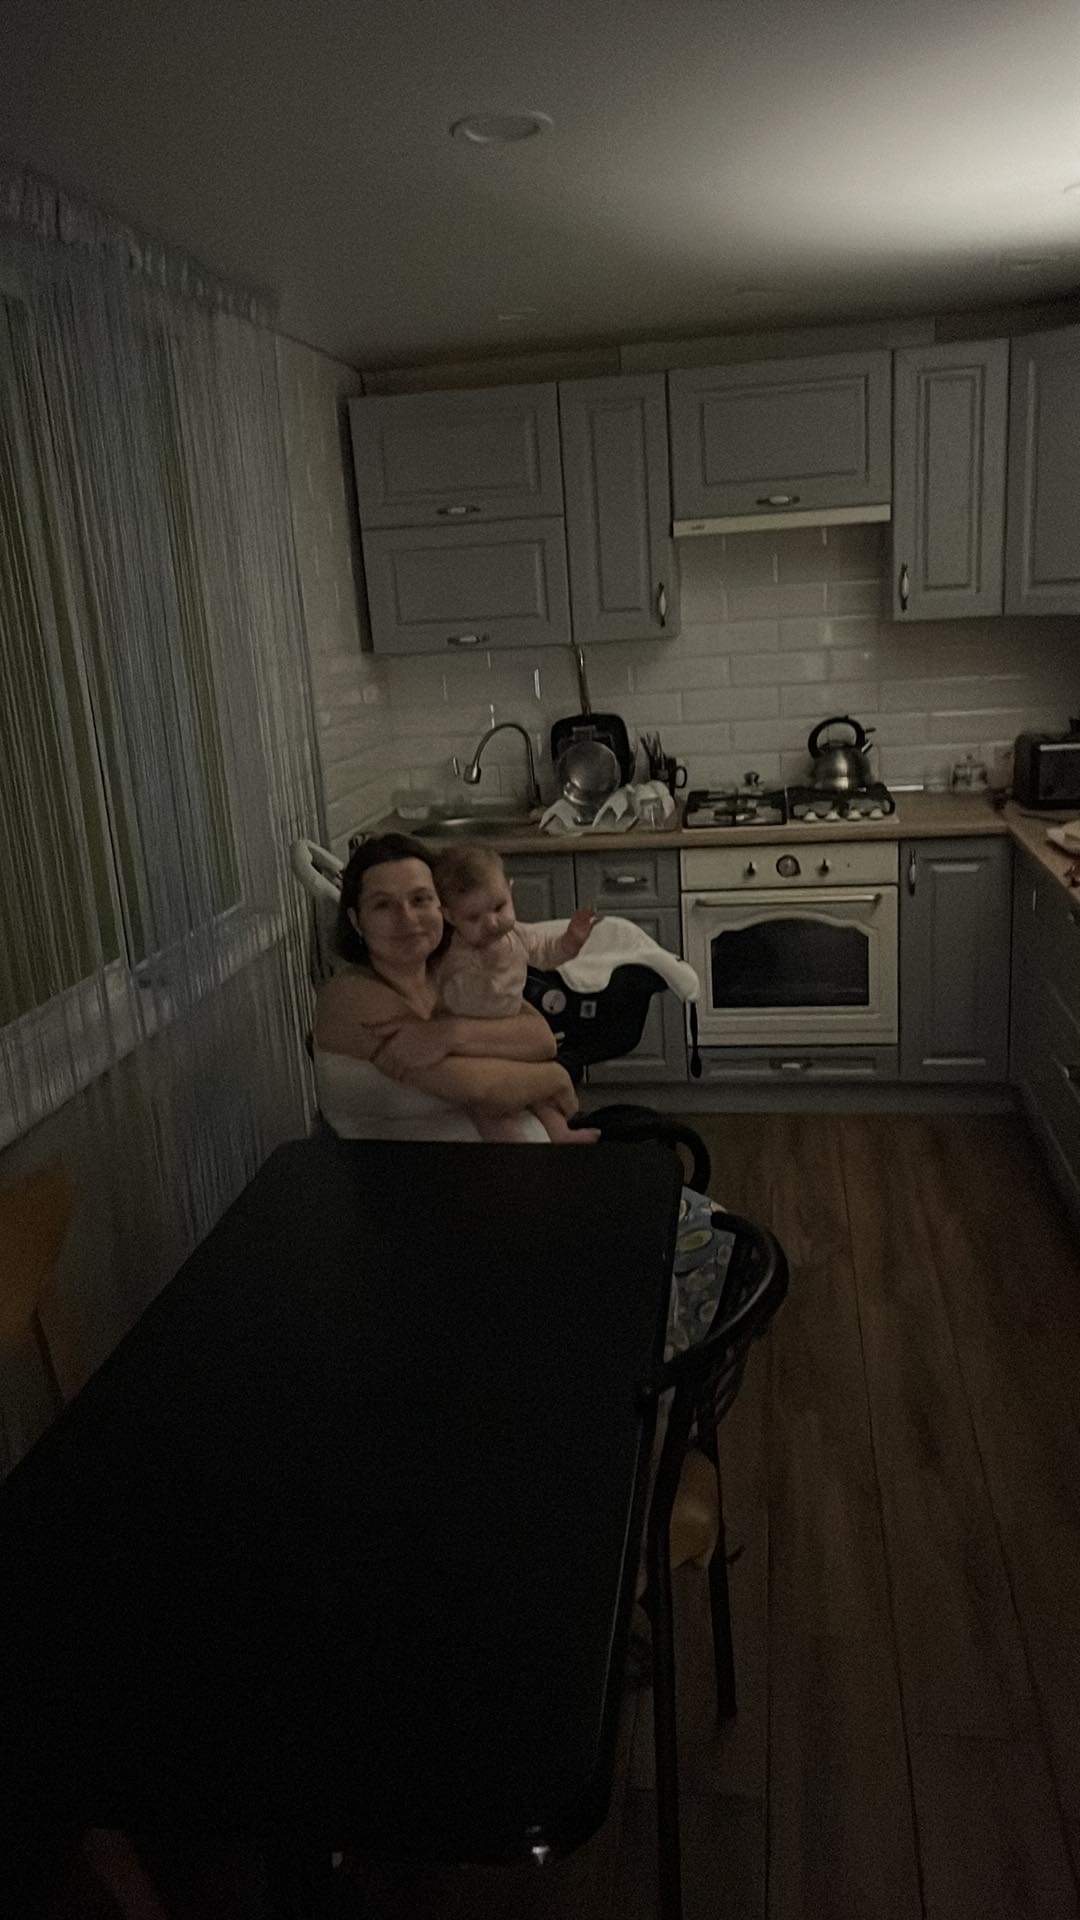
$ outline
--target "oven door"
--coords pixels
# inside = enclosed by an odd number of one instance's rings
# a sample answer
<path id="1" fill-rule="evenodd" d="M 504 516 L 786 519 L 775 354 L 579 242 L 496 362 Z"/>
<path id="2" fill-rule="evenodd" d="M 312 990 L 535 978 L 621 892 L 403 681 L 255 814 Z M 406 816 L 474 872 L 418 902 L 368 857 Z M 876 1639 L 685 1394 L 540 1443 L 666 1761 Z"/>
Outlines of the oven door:
<path id="1" fill-rule="evenodd" d="M 799 888 L 748 893 L 710 892 L 683 896 L 685 953 L 700 978 L 699 1029 L 701 1044 L 748 1045 L 895 1044 L 897 1037 L 897 888 L 893 886 L 857 888 Z"/>

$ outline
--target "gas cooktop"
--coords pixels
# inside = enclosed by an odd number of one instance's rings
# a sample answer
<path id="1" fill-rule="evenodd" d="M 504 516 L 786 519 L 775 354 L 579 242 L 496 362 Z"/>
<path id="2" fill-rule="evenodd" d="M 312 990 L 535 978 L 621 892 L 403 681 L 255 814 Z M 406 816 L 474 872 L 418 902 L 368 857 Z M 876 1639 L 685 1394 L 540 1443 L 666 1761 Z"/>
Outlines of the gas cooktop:
<path id="1" fill-rule="evenodd" d="M 742 827 L 842 821 L 849 824 L 876 821 L 896 813 L 896 801 L 885 785 L 877 784 L 868 788 L 839 792 L 806 787 L 767 789 L 754 785 L 738 788 L 690 791 L 687 796 L 683 825 L 688 828 Z"/>

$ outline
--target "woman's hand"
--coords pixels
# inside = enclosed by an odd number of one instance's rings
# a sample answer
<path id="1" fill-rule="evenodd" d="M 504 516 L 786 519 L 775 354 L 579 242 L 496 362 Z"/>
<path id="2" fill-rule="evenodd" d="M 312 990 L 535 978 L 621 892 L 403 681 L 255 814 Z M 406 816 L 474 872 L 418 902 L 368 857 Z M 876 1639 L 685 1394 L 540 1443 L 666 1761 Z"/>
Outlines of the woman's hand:
<path id="1" fill-rule="evenodd" d="M 415 1074 L 439 1065 L 454 1049 L 453 1020 L 405 1020 L 382 1044 L 373 1057 L 373 1064 L 390 1078 L 406 1082 Z"/>

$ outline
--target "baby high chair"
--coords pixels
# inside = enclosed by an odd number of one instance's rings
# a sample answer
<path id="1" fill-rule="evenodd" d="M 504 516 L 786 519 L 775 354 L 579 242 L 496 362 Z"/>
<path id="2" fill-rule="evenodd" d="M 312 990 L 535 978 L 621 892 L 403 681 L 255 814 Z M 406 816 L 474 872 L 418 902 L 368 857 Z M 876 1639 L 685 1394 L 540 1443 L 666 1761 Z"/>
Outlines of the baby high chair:
<path id="1" fill-rule="evenodd" d="M 549 1024 L 557 1040 L 557 1058 L 577 1084 L 586 1067 L 627 1055 L 640 1042 L 652 996 L 673 985 L 684 999 L 692 993 L 692 970 L 660 953 L 643 933 L 626 947 L 629 955 L 637 945 L 642 958 L 614 959 L 605 984 L 581 987 L 569 983 L 566 969 L 552 972 L 529 968 L 524 997 Z M 340 963 L 335 952 L 335 925 L 343 865 L 333 854 L 307 839 L 298 839 L 290 849 L 293 873 L 313 903 L 311 973 L 315 983 L 327 978 Z M 671 982 L 647 962 L 650 947 L 677 977 Z"/>

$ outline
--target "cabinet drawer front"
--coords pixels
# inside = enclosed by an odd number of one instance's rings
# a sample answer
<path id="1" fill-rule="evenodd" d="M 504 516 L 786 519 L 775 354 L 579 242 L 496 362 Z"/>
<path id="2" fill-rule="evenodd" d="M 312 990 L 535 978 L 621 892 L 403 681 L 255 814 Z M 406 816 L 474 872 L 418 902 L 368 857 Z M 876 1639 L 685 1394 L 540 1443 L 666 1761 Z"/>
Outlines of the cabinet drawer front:
<path id="1" fill-rule="evenodd" d="M 701 1053 L 703 1080 L 734 1083 L 745 1082 L 794 1085 L 815 1082 L 889 1082 L 898 1078 L 898 1054 L 896 1048 L 802 1048 L 786 1051 L 782 1048 L 732 1048 L 704 1048 Z"/>
<path id="2" fill-rule="evenodd" d="M 542 855 L 518 855 L 504 858 L 505 871 L 513 883 L 513 896 L 517 917 L 523 922 L 536 922 L 570 917 L 575 906 L 573 860 L 568 857 L 546 857 Z"/>
<path id="3" fill-rule="evenodd" d="M 625 853 L 620 850 L 609 854 L 578 855 L 575 860 L 577 896 L 581 903 L 591 905 L 598 911 L 619 913 L 627 917 L 638 918 L 640 907 L 677 907 L 679 898 L 678 855 L 664 852 Z"/>
<path id="4" fill-rule="evenodd" d="M 675 519 L 887 502 L 890 496 L 891 364 L 887 351 L 789 362 L 770 362 L 674 372 L 668 377 Z"/>
<path id="5" fill-rule="evenodd" d="M 365 527 L 456 524 L 563 513 L 556 387 L 550 384 L 473 391 L 376 397 L 349 402 L 361 523 Z"/>
<path id="6" fill-rule="evenodd" d="M 374 650 L 396 652 L 478 651 L 488 648 L 567 644 L 571 635 L 563 526 L 560 520 L 519 521 L 488 526 L 409 528 L 364 533 L 363 545 Z"/>

